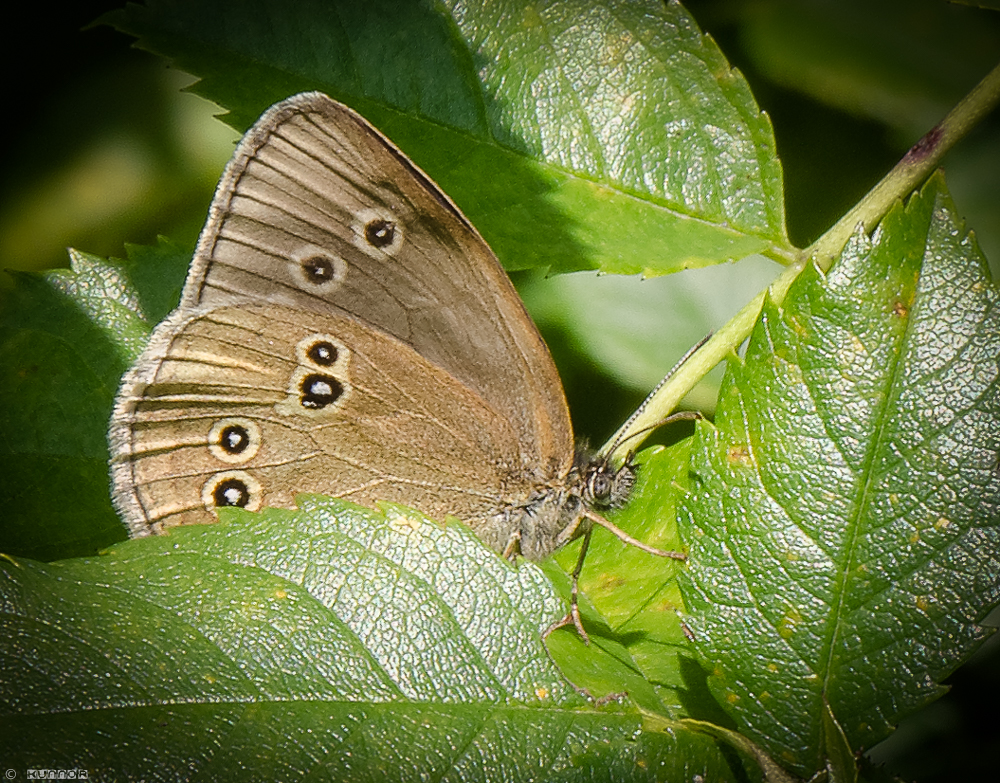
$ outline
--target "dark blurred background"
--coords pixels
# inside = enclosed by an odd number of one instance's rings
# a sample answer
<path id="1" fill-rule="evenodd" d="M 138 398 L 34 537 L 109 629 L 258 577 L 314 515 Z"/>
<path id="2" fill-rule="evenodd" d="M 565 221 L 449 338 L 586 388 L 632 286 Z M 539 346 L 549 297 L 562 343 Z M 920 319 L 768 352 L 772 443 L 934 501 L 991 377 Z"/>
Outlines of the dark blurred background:
<path id="1" fill-rule="evenodd" d="M 193 247 L 217 179 L 238 134 L 212 118 L 215 106 L 179 89 L 193 81 L 106 26 L 85 27 L 121 2 L 79 2 L 58 6 L 36 3 L 22 7 L 18 23 L 8 23 L 3 51 L 8 105 L 0 203 L 0 263 L 4 269 L 39 269 L 68 265 L 67 246 L 106 256 L 123 257 L 123 242 L 150 244 L 160 235 Z M 748 80 L 759 103 L 772 116 L 786 179 L 786 204 L 790 237 L 799 247 L 809 245 L 863 195 L 929 129 L 1000 60 L 1000 15 L 972 7 L 930 0 L 839 1 L 763 0 L 754 3 L 695 0 L 684 4 Z M 1000 758 L 1000 644 L 993 639 L 949 681 L 951 692 L 907 721 L 871 757 L 905 779 L 928 782 L 995 778 Z M 574 418 L 595 442 L 603 438 L 641 401 L 646 385 L 624 382 L 591 359 L 575 333 L 555 320 L 541 324 L 563 374 Z M 1000 258 L 1000 120 L 995 113 L 944 159 L 947 181 L 960 211 L 979 237 L 996 275 Z M 3 274 L 0 293 L 11 281 Z"/>

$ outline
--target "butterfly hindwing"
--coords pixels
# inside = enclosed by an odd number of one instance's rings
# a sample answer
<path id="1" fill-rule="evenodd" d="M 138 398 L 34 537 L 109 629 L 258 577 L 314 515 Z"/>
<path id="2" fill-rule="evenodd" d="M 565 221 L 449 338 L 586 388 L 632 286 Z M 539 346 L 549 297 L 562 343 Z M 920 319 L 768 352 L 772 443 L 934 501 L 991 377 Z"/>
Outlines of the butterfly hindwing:
<path id="1" fill-rule="evenodd" d="M 488 404 L 403 343 L 342 316 L 322 315 L 281 306 L 261 304 L 215 308 L 168 319 L 149 343 L 159 357 L 147 374 L 137 373 L 126 382 L 111 432 L 116 454 L 113 469 L 119 504 L 137 534 L 174 525 L 214 521 L 214 509 L 222 504 L 256 508 L 264 505 L 291 506 L 298 492 L 328 493 L 367 505 L 379 500 L 393 500 L 427 509 L 430 514 L 458 513 L 472 524 L 489 516 L 504 491 L 504 479 L 515 471 L 520 458 L 512 431 Z"/>

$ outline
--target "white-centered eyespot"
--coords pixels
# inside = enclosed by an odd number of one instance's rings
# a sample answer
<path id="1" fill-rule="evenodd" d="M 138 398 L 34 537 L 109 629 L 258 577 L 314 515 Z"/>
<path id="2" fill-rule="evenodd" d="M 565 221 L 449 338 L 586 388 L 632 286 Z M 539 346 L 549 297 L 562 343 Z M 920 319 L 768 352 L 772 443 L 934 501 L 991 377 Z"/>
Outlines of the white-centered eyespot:
<path id="1" fill-rule="evenodd" d="M 326 295 L 340 287 L 347 275 L 348 265 L 341 257 L 315 246 L 308 246 L 297 250 L 290 261 L 293 279 L 299 282 L 301 288 L 306 292 Z"/>
<path id="2" fill-rule="evenodd" d="M 316 333 L 307 336 L 296 344 L 296 354 L 297 366 L 290 379 L 286 398 L 275 405 L 276 412 L 288 416 L 307 416 L 311 418 L 332 418 L 350 396 L 349 368 L 351 352 L 341 341 L 329 334 Z"/>
<path id="3" fill-rule="evenodd" d="M 241 417 L 233 417 L 220 420 L 213 424 L 208 436 L 208 443 L 211 454 L 221 461 L 232 464 L 242 464 L 252 459 L 257 453 L 261 445 L 262 437 L 259 426 L 252 420 Z"/>
<path id="4" fill-rule="evenodd" d="M 218 508 L 230 506 L 255 511 L 261 507 L 263 494 L 260 482 L 248 473 L 244 471 L 226 471 L 212 475 L 205 483 L 202 490 L 202 499 L 206 509 L 214 513 Z"/>
<path id="5" fill-rule="evenodd" d="M 350 350 L 338 339 L 331 334 L 316 333 L 307 336 L 296 344 L 296 360 L 300 365 L 322 370 L 334 375 L 346 375 L 351 355 Z"/>
<path id="6" fill-rule="evenodd" d="M 352 223 L 352 229 L 354 233 L 354 244 L 368 255 L 377 258 L 384 256 L 394 256 L 402 246 L 405 238 L 405 231 L 402 221 L 388 209 L 364 209 L 359 212 Z"/>
<path id="7" fill-rule="evenodd" d="M 352 388 L 346 380 L 327 373 L 320 372 L 301 366 L 293 373 L 289 386 L 288 396 L 274 406 L 279 414 L 293 416 L 305 415 L 314 418 L 331 418 L 335 413 L 349 398 Z"/>

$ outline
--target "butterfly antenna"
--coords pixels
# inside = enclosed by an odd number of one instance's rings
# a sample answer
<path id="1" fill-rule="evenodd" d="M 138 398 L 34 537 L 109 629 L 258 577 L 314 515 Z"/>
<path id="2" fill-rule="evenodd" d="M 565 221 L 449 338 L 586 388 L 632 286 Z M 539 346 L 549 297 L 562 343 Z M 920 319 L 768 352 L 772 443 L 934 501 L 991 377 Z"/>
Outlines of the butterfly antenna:
<path id="1" fill-rule="evenodd" d="M 688 350 L 656 385 L 643 402 L 626 421 L 618 431 L 622 434 L 612 442 L 611 447 L 606 449 L 605 453 L 611 455 L 618 451 L 626 442 L 672 422 L 684 420 L 693 420 L 703 418 L 700 413 L 693 411 L 681 411 L 670 414 L 651 425 L 642 428 L 635 432 L 629 432 L 630 426 L 635 422 L 658 392 L 702 346 L 706 344 L 714 333 L 710 332 Z"/>
<path id="2" fill-rule="evenodd" d="M 608 454 L 614 453 L 626 442 L 666 425 L 680 421 L 690 421 L 704 419 L 704 415 L 697 411 L 686 411 L 677 411 L 666 416 L 654 423 L 622 437 L 615 441 L 612 448 L 608 450 Z"/>

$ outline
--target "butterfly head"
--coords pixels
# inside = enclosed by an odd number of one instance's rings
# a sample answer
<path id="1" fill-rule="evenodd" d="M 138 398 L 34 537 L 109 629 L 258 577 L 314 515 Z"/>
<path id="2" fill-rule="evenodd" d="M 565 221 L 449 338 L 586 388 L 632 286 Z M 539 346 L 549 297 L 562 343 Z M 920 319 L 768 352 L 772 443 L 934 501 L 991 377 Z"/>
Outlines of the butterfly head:
<path id="1" fill-rule="evenodd" d="M 636 481 L 636 466 L 630 455 L 620 467 L 615 468 L 606 457 L 595 456 L 584 451 L 577 452 L 575 469 L 579 472 L 582 498 L 588 506 L 606 509 L 622 508 L 628 501 Z"/>

